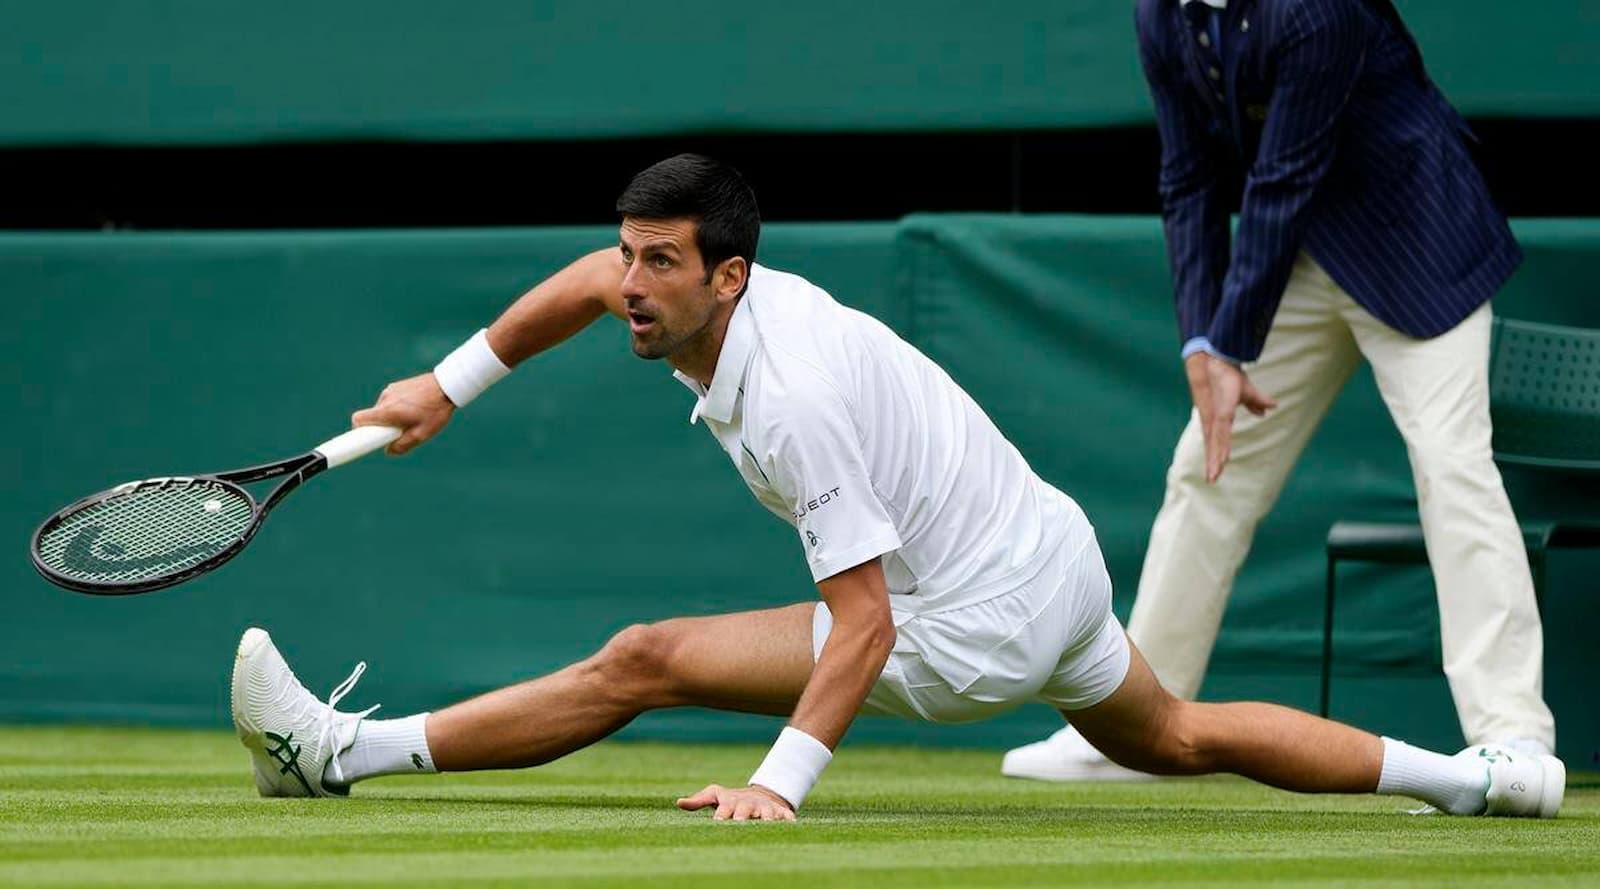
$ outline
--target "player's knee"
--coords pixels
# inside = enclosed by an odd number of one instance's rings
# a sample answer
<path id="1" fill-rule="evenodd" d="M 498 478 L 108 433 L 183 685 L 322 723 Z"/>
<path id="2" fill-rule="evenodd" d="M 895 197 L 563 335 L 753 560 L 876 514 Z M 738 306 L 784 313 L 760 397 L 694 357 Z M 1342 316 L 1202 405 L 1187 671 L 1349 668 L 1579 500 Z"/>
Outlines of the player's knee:
<path id="1" fill-rule="evenodd" d="M 618 690 L 630 690 L 641 685 L 656 685 L 668 677 L 672 645 L 670 633 L 660 624 L 634 624 L 614 634 L 593 660 L 597 669 L 604 675 L 605 681 Z"/>
<path id="2" fill-rule="evenodd" d="M 1180 775 L 1203 773 L 1212 771 L 1208 753 L 1195 719 L 1191 718 L 1193 705 L 1183 701 L 1177 701 L 1171 718 L 1167 720 L 1165 729 L 1158 744 L 1158 753 L 1161 763 L 1162 773 Z"/>
<path id="3" fill-rule="evenodd" d="M 1192 704 L 1173 698 L 1170 705 L 1156 718 L 1151 719 L 1135 743 L 1111 757 L 1121 765 L 1156 775 L 1186 775 L 1204 773 L 1211 770 L 1206 749 L 1191 710 Z"/>

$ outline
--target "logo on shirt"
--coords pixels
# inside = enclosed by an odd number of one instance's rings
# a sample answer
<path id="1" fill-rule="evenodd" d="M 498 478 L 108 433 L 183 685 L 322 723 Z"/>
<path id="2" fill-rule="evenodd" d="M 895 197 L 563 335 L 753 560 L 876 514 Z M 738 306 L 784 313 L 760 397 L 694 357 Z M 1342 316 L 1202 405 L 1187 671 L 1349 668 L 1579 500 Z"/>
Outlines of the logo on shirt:
<path id="1" fill-rule="evenodd" d="M 806 515 L 835 500 L 840 498 L 840 488 L 836 487 L 804 503 L 797 510 L 791 511 L 797 522 Z"/>
<path id="2" fill-rule="evenodd" d="M 821 541 L 819 537 L 809 529 L 804 532 L 810 546 L 814 548 L 820 545 Z"/>

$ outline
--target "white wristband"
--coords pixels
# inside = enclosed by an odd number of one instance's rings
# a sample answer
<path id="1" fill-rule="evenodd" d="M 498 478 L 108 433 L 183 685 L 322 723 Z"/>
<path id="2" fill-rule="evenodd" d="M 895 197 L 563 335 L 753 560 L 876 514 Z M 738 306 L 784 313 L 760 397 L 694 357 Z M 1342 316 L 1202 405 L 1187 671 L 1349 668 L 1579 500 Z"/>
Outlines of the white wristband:
<path id="1" fill-rule="evenodd" d="M 748 783 L 761 786 L 784 798 L 796 811 L 831 759 L 833 754 L 824 744 L 808 734 L 791 726 L 786 725 L 761 765 L 752 776 Z"/>
<path id="2" fill-rule="evenodd" d="M 510 368 L 503 364 L 488 343 L 486 330 L 481 330 L 451 353 L 435 367 L 434 374 L 439 385 L 451 402 L 458 407 L 464 407 L 493 384 L 509 374 Z"/>

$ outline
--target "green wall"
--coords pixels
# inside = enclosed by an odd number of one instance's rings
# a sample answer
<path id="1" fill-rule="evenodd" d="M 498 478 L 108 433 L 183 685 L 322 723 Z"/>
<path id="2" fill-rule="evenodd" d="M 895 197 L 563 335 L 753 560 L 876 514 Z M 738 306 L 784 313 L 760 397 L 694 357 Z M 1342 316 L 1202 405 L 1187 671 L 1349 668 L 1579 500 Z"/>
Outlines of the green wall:
<path id="1" fill-rule="evenodd" d="M 529 285 L 586 249 L 612 242 L 612 228 L 375 233 L 0 235 L 0 408 L 14 421 L 0 446 L 0 534 L 14 554 L 0 566 L 0 721 L 80 720 L 215 724 L 226 721 L 226 677 L 236 636 L 250 623 L 268 626 L 313 689 L 325 691 L 359 658 L 373 664 L 354 705 L 382 702 L 395 714 L 428 707 L 549 670 L 585 654 L 629 622 L 788 603 L 815 596 L 788 530 L 754 503 L 703 428 L 686 423 L 690 399 L 662 365 L 633 358 L 621 327 L 607 320 L 526 366 L 459 416 L 442 438 L 405 459 L 373 459 L 319 480 L 285 502 L 247 552 L 216 574 L 154 595 L 104 600 L 58 591 L 31 573 L 22 541 L 50 510 L 77 495 L 134 477 L 223 468 L 280 457 L 331 436 L 390 379 L 425 369 Z M 1158 220 L 1142 217 L 915 216 L 894 224 L 768 226 L 761 260 L 811 277 L 841 299 L 882 317 L 946 367 L 986 407 L 1042 474 L 1080 500 L 1098 527 L 1126 616 L 1169 453 L 1187 414 Z M 1364 373 L 1337 404 L 1262 530 L 1236 592 L 1205 694 L 1261 696 L 1309 707 L 1315 699 L 1324 531 L 1335 518 L 1415 515 L 1403 448 Z M 1437 627 L 1426 573 L 1350 568 L 1342 607 L 1337 711 L 1370 727 L 1442 747 L 1459 741 L 1437 662 Z M 1600 250 L 1600 220 L 1516 223 L 1530 259 L 1496 304 L 1504 315 L 1600 327 L 1591 278 Z M 1549 688 L 1568 751 L 1600 750 L 1600 727 L 1585 683 L 1592 672 L 1593 562 L 1563 555 L 1552 564 Z M 1035 705 L 997 722 L 954 730 L 867 719 L 858 737 L 1002 746 L 1054 726 L 1054 715 Z M 650 737 L 766 738 L 772 720 L 679 713 L 647 716 L 628 731 Z M 1557 487 L 1557 507 L 1590 514 L 1598 490 L 1592 482 Z M 1518 508 L 1550 509 L 1551 491 L 1528 489 Z"/>
<path id="2" fill-rule="evenodd" d="M 859 131 L 1056 128 L 1146 122 L 1151 114 L 1136 59 L 1130 0 L 1015 0 L 1000 7 L 947 0 L 727 4 L 710 0 L 655 4 L 495 0 L 462 4 L 399 0 L 290 1 L 271 4 L 185 0 L 57 0 L 48 4 L 0 0 L 0 145 L 89 144 L 209 144 L 338 139 L 430 140 L 561 139 L 717 132 Z M 1438 81 L 1468 114 L 1521 117 L 1600 114 L 1600 6 L 1588 1 L 1513 5 L 1489 0 L 1400 0 Z"/>

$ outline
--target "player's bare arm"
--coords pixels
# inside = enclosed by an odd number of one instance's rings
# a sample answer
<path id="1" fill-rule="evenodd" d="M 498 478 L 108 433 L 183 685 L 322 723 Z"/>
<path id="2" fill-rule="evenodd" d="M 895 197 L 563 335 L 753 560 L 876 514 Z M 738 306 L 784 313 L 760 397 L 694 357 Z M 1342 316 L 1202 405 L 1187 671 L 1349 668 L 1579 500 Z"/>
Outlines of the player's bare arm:
<path id="1" fill-rule="evenodd" d="M 834 624 L 789 724 L 832 750 L 837 747 L 880 673 L 894 644 L 896 631 L 892 621 L 886 584 L 880 562 L 875 559 L 818 582 L 819 593 L 834 616 Z M 744 788 L 727 788 L 715 784 L 677 802 L 682 809 L 693 810 L 715 806 L 714 818 L 738 820 L 794 820 L 794 809 L 784 797 L 771 788 L 754 784 Z"/>
<path id="2" fill-rule="evenodd" d="M 578 259 L 521 296 L 487 330 L 487 345 L 501 364 L 508 368 L 571 337 L 608 312 L 620 317 L 625 314 L 620 288 L 625 269 L 617 248 L 605 248 Z M 388 447 L 389 454 L 404 454 L 438 433 L 449 421 L 456 407 L 431 371 L 388 384 L 372 407 L 353 413 L 351 420 L 353 426 L 388 425 L 403 429 L 401 437 Z"/>
<path id="3" fill-rule="evenodd" d="M 571 337 L 608 312 L 619 317 L 625 316 L 621 291 L 625 268 L 618 248 L 613 246 L 592 252 L 573 262 L 520 297 L 488 329 L 489 344 L 504 363 L 511 367 Z"/>
<path id="4" fill-rule="evenodd" d="M 885 664 L 896 637 L 884 575 L 880 562 L 875 559 L 818 582 L 818 591 L 834 617 L 834 625 L 819 656 L 811 678 L 789 723 L 833 749 L 839 744 Z"/>

